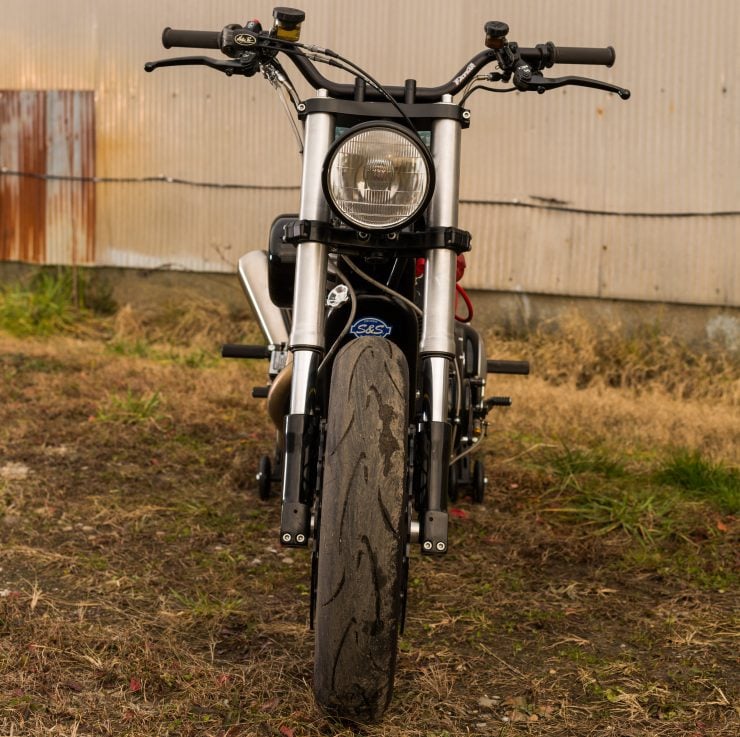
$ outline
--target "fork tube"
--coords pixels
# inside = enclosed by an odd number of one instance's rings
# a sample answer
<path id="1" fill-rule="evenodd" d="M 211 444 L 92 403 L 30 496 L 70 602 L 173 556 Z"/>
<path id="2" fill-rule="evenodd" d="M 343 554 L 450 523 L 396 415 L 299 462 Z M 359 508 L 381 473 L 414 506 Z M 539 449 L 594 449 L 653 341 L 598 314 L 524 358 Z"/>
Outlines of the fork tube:
<path id="1" fill-rule="evenodd" d="M 310 534 L 310 517 L 313 493 L 315 488 L 318 447 L 317 427 L 311 412 L 315 397 L 318 362 L 324 350 L 324 318 L 328 252 L 327 245 L 316 242 L 302 242 L 297 247 L 295 289 L 289 347 L 293 354 L 293 372 L 291 384 L 290 411 L 285 420 L 285 453 L 283 461 L 282 502 L 280 536 L 281 544 L 296 547 L 307 547 Z M 305 142 L 301 191 L 300 219 L 327 221 L 328 207 L 323 194 L 321 178 L 324 161 L 334 136 L 335 126 L 333 114 L 315 113 L 308 116 L 305 125 Z M 328 96 L 326 90 L 318 90 L 318 97 Z"/>
<path id="2" fill-rule="evenodd" d="M 430 249 L 426 255 L 424 287 L 424 315 L 420 351 L 423 358 L 436 356 L 451 360 L 455 353 L 454 322 L 456 283 L 456 252 L 446 249 Z M 458 121 L 450 119 L 434 120 L 432 128 L 432 150 L 436 171 L 437 186 L 429 208 L 429 222 L 433 227 L 456 227 L 458 217 L 460 139 L 461 128 Z M 434 413 L 431 419 L 437 421 L 447 421 L 447 370 L 440 371 L 442 361 L 431 361 L 435 368 L 432 372 L 433 394 L 431 406 Z M 450 96 L 445 96 L 445 103 L 451 101 Z"/>
<path id="3" fill-rule="evenodd" d="M 324 349 L 324 318 L 328 252 L 327 245 L 316 242 L 304 242 L 297 246 L 295 289 L 290 340 L 290 348 L 294 355 L 290 410 L 291 414 L 305 414 L 308 410 L 308 402 L 315 382 L 318 360 Z M 322 191 L 321 178 L 324 161 L 334 137 L 334 116 L 326 113 L 314 113 L 307 117 L 305 131 L 305 143 L 301 192 L 300 218 L 308 220 L 326 220 L 328 216 L 328 207 Z M 319 90 L 317 95 L 324 98 L 327 94 L 325 90 Z"/>
<path id="4" fill-rule="evenodd" d="M 449 462 L 451 455 L 451 426 L 449 418 L 449 386 L 450 366 L 455 354 L 454 322 L 456 283 L 456 253 L 449 249 L 430 249 L 426 254 L 424 289 L 424 312 L 420 350 L 423 363 L 424 388 L 427 416 L 425 420 L 427 466 L 425 497 L 425 508 L 420 517 L 420 541 L 422 554 L 438 554 L 447 552 L 448 516 L 446 512 Z M 437 119 L 432 124 L 432 153 L 435 165 L 437 185 L 429 209 L 429 224 L 436 227 L 456 227 L 458 214 L 460 141 L 461 125 L 454 119 Z M 441 104 L 451 104 L 452 98 L 446 94 Z"/>

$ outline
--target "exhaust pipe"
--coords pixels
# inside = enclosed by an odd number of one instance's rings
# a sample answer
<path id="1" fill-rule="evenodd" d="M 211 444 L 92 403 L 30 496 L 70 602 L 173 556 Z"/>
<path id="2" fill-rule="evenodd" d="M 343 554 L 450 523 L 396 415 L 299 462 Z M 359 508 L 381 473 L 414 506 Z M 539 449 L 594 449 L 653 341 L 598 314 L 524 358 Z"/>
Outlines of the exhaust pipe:
<path id="1" fill-rule="evenodd" d="M 270 298 L 268 286 L 268 257 L 265 251 L 251 251 L 240 258 L 238 264 L 238 271 L 239 279 L 262 331 L 270 345 L 288 344 L 289 339 L 288 332 L 281 309 L 274 305 Z"/>

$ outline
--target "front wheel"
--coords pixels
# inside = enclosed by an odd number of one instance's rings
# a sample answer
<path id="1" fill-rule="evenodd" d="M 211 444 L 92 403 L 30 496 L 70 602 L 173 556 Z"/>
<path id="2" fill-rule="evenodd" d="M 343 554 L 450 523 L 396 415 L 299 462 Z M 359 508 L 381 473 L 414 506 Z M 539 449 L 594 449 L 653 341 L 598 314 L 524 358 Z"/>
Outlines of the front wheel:
<path id="1" fill-rule="evenodd" d="M 316 592 L 314 689 L 317 701 L 330 715 L 362 722 L 380 719 L 390 700 L 394 681 L 403 581 L 403 555 L 407 536 L 406 499 L 408 368 L 405 356 L 396 345 L 380 338 L 359 338 L 346 345 L 335 358 L 329 401 L 321 505 Z"/>

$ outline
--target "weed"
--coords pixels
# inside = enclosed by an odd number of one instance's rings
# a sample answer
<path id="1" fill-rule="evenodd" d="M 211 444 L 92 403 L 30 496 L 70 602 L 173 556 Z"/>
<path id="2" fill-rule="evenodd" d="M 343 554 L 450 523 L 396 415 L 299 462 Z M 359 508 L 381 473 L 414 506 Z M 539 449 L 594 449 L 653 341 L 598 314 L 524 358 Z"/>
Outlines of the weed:
<path id="1" fill-rule="evenodd" d="M 77 328 L 93 314 L 110 315 L 117 309 L 109 287 L 98 280 L 92 279 L 87 272 L 76 268 L 59 267 L 55 269 L 44 269 L 37 272 L 29 279 L 0 289 L 0 328 L 18 337 L 43 336 L 72 331 Z"/>
<path id="2" fill-rule="evenodd" d="M 192 596 L 178 592 L 172 591 L 172 595 L 185 611 L 197 618 L 217 618 L 240 612 L 244 605 L 244 600 L 237 597 L 227 597 L 223 599 L 219 599 L 203 591 L 196 591 Z"/>
<path id="3" fill-rule="evenodd" d="M 99 411 L 96 418 L 100 421 L 127 424 L 134 424 L 161 419 L 161 415 L 158 412 L 160 405 L 160 396 L 159 391 L 149 395 L 137 395 L 129 390 L 125 396 L 115 395 L 109 396 L 106 408 Z"/>
<path id="4" fill-rule="evenodd" d="M 740 471 L 735 468 L 730 468 L 721 463 L 715 463 L 703 457 L 700 452 L 686 449 L 680 449 L 673 452 L 656 474 L 656 479 L 660 482 L 679 488 L 695 498 L 699 498 L 708 501 L 724 512 L 735 515 L 740 511 Z"/>
<path id="5" fill-rule="evenodd" d="M 18 336 L 45 336 L 70 330 L 83 314 L 76 299 L 74 279 L 70 270 L 61 270 L 56 272 L 40 271 L 25 285 L 20 283 L 4 288 L 0 293 L 0 328 Z"/>
<path id="6" fill-rule="evenodd" d="M 621 531 L 643 542 L 653 542 L 656 535 L 665 536 L 671 529 L 671 513 L 674 506 L 670 499 L 649 492 L 645 493 L 631 488 L 625 489 L 614 488 L 597 491 L 583 488 L 567 507 L 551 508 L 545 511 L 571 515 L 595 528 L 593 534 L 603 535 L 616 531 Z"/>
<path id="7" fill-rule="evenodd" d="M 626 472 L 623 462 L 615 459 L 607 452 L 601 448 L 585 449 L 573 449 L 563 444 L 562 452 L 550 454 L 549 462 L 555 472 L 562 476 L 574 476 L 578 474 L 588 473 L 597 474 L 605 478 L 610 479 L 623 477 Z"/>
<path id="8" fill-rule="evenodd" d="M 570 488 L 575 489 L 580 489 L 584 481 L 581 477 L 586 475 L 595 476 L 610 480 L 624 477 L 626 473 L 625 467 L 622 461 L 617 460 L 602 448 L 572 448 L 565 444 L 558 448 L 546 448 L 541 455 L 542 460 L 535 460 L 531 465 L 538 469 L 546 471 L 558 479 L 557 488 L 563 490 Z"/>
<path id="9" fill-rule="evenodd" d="M 154 345 L 141 338 L 131 340 L 115 339 L 106 344 L 106 350 L 115 355 L 139 358 L 185 366 L 192 369 L 209 368 L 217 365 L 217 357 L 215 352 L 201 349 L 187 350 L 166 346 Z"/>

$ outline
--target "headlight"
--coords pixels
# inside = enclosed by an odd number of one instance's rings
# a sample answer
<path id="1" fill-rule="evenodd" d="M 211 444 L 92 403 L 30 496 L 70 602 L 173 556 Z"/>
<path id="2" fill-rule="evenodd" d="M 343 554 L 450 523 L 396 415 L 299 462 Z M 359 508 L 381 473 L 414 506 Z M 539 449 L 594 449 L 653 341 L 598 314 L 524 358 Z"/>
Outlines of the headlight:
<path id="1" fill-rule="evenodd" d="M 368 123 L 355 126 L 334 143 L 328 154 L 323 173 L 323 184 L 326 197 L 339 216 L 351 225 L 360 229 L 386 231 L 399 229 L 411 222 L 421 213 L 428 203 L 434 189 L 434 171 L 431 157 L 427 149 L 402 126 L 391 123 Z"/>

